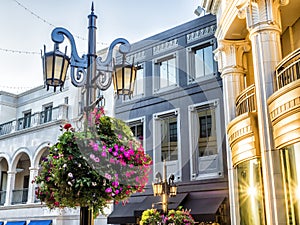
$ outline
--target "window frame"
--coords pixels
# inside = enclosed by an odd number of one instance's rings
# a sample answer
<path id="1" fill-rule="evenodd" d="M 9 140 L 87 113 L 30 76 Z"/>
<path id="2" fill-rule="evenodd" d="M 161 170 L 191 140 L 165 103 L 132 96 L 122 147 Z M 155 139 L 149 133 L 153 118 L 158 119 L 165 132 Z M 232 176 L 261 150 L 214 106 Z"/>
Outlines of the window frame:
<path id="1" fill-rule="evenodd" d="M 214 39 L 209 39 L 211 40 L 204 41 L 188 47 L 186 48 L 187 66 L 187 83 L 190 84 L 199 82 L 204 80 L 209 79 L 217 75 L 218 71 L 217 70 L 217 64 L 215 60 L 214 59 L 214 53 L 213 53 L 216 48 L 216 40 Z M 195 51 L 201 49 L 208 47 L 208 46 L 212 46 L 212 52 L 213 68 L 213 72 L 210 74 L 204 74 L 204 76 L 198 77 L 196 77 L 195 58 Z"/>
<path id="2" fill-rule="evenodd" d="M 53 103 L 49 103 L 42 106 L 41 122 L 43 124 L 50 122 L 53 120 Z M 50 120 L 49 121 L 48 115 L 46 112 L 46 109 L 50 108 L 51 106 L 51 110 L 47 110 L 47 112 L 50 112 L 51 112 L 49 118 L 50 116 Z M 47 120 L 45 119 L 48 118 Z M 47 114 L 47 116 L 45 115 Z"/>
<path id="3" fill-rule="evenodd" d="M 163 56 L 159 57 L 156 58 L 152 60 L 153 72 L 153 94 L 154 94 L 170 90 L 175 88 L 179 86 L 179 71 L 178 65 L 179 61 L 178 60 L 178 56 L 177 52 L 172 52 L 174 53 L 167 54 Z M 176 81 L 175 84 L 172 84 L 161 88 L 160 85 L 160 80 L 161 76 L 160 71 L 160 66 L 159 64 L 163 62 L 168 60 L 173 59 L 174 57 L 175 63 L 175 77 Z"/>
<path id="4" fill-rule="evenodd" d="M 219 178 L 224 176 L 222 145 L 221 120 L 220 103 L 219 99 L 216 99 L 196 104 L 190 105 L 188 107 L 189 144 L 190 156 L 190 181 L 197 180 L 201 180 Z M 198 124 L 194 121 L 196 114 L 199 121 L 198 113 L 200 108 L 214 109 L 215 125 L 216 129 L 215 130 L 216 141 L 217 147 L 217 154 L 199 157 L 199 151 L 198 146 L 195 142 L 199 140 L 199 135 L 194 135 L 197 133 L 193 125 Z M 201 172 L 199 168 L 199 164 L 202 160 L 207 162 L 211 161 L 210 164 L 216 159 L 216 167 L 209 170 L 205 170 L 205 172 Z M 200 133 L 200 127 L 199 130 Z"/>
<path id="5" fill-rule="evenodd" d="M 175 180 L 177 181 L 181 181 L 182 179 L 182 174 L 181 167 L 182 169 L 181 154 L 181 135 L 180 130 L 181 132 L 180 126 L 181 128 L 180 115 L 180 108 L 170 110 L 161 112 L 153 114 L 153 179 L 155 176 L 156 172 L 158 172 L 162 173 L 163 169 L 163 162 L 161 159 L 162 150 L 161 149 L 161 131 L 160 133 L 161 125 L 161 121 L 165 118 L 172 117 L 176 117 L 177 125 L 177 160 L 173 160 L 167 161 L 166 159 L 167 170 L 167 174 L 174 174 L 175 176 Z"/>
<path id="6" fill-rule="evenodd" d="M 144 151 L 146 154 L 146 138 L 145 140 L 146 132 L 146 127 L 145 125 L 146 121 L 146 117 L 144 116 L 142 117 L 135 118 L 128 120 L 126 120 L 125 123 L 131 128 L 130 124 L 142 124 L 143 126 L 143 145 Z"/>
<path id="7" fill-rule="evenodd" d="M 133 95 L 129 97 L 130 96 L 124 96 L 126 97 L 121 99 L 123 100 L 121 101 L 126 102 L 133 100 L 141 98 L 145 96 L 145 85 L 146 87 L 145 80 L 145 69 L 146 63 L 144 62 L 139 62 L 135 64 L 135 67 L 137 67 L 137 73 L 139 69 L 142 69 L 143 70 L 142 79 L 142 86 L 143 84 L 142 90 L 143 88 L 142 93 L 136 95 L 135 96 L 133 92 Z M 136 90 L 137 81 L 138 76 L 136 76 L 136 80 L 134 84 L 134 90 Z"/>

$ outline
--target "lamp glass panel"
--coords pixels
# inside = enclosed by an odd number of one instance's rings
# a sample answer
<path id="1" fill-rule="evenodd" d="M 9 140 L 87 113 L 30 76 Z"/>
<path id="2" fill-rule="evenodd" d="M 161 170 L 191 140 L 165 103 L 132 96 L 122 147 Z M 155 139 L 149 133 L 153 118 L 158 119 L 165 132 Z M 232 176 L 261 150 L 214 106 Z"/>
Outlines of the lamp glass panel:
<path id="1" fill-rule="evenodd" d="M 131 82 L 131 67 L 126 66 L 125 68 L 124 66 L 124 85 L 123 90 L 124 92 L 122 93 L 126 94 L 129 94 L 130 87 L 131 83 L 130 80 Z"/>
<path id="2" fill-rule="evenodd" d="M 62 72 L 62 77 L 61 78 L 64 84 L 66 78 L 67 70 L 68 70 L 69 62 L 67 58 L 64 58 L 64 64 Z"/>
<path id="3" fill-rule="evenodd" d="M 137 72 L 137 68 L 133 66 L 131 68 L 132 76 L 131 81 L 130 92 L 133 93 L 135 85 Z"/>
<path id="4" fill-rule="evenodd" d="M 176 196 L 177 192 L 177 186 L 173 185 L 175 186 L 170 186 L 170 196 Z"/>
<path id="5" fill-rule="evenodd" d="M 55 85 L 60 85 L 61 81 L 62 83 L 61 79 L 63 63 L 64 58 L 62 56 L 58 55 L 56 55 L 55 62 L 54 78 Z"/>
<path id="6" fill-rule="evenodd" d="M 116 75 L 117 83 L 116 81 L 117 87 L 117 89 L 116 90 L 117 94 L 122 94 L 123 84 L 123 78 L 122 67 L 118 67 L 117 69 L 116 67 Z"/>
<path id="7" fill-rule="evenodd" d="M 53 54 L 45 56 L 45 62 L 46 60 L 45 67 L 45 75 L 47 82 L 47 84 L 51 85 L 52 83 L 53 63 Z"/>

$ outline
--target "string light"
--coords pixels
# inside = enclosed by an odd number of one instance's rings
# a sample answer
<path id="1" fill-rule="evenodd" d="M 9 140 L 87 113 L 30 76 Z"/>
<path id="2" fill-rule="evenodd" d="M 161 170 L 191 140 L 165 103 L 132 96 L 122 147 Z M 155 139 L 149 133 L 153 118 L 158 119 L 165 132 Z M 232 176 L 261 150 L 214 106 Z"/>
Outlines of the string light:
<path id="1" fill-rule="evenodd" d="M 25 6 L 18 1 L 16 0 L 12 0 L 14 1 L 21 7 L 27 11 L 38 19 L 52 27 L 56 27 L 56 26 L 49 22 L 45 19 L 41 17 Z M 81 37 L 77 35 L 74 35 L 74 37 L 76 37 L 77 39 L 84 40 L 88 40 L 85 38 Z M 97 42 L 97 44 L 104 45 L 104 46 L 108 46 L 108 44 L 103 42 Z"/>
<path id="2" fill-rule="evenodd" d="M 10 49 L 0 48 L 0 51 L 8 52 L 12 53 L 25 54 L 34 54 L 32 55 L 36 54 L 40 54 L 39 55 L 42 53 L 38 52 L 28 51 L 14 50 Z"/>

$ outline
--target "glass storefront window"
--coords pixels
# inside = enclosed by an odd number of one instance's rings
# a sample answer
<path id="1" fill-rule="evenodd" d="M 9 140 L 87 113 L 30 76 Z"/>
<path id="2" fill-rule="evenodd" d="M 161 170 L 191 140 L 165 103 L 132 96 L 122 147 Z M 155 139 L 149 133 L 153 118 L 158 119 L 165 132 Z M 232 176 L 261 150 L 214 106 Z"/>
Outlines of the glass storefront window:
<path id="1" fill-rule="evenodd" d="M 287 224 L 296 225 L 300 224 L 299 212 L 300 208 L 300 188 L 299 184 L 300 178 L 300 143 L 297 143 L 284 148 L 280 152 L 281 162 L 281 166 L 283 178 L 284 192 L 285 198 L 285 202 L 287 218 Z"/>
<path id="2" fill-rule="evenodd" d="M 264 219 L 265 220 L 264 210 L 263 197 L 261 169 L 260 161 L 257 159 L 253 159 L 242 163 L 237 166 L 238 180 L 239 207 L 240 211 L 240 225 L 265 225 Z"/>

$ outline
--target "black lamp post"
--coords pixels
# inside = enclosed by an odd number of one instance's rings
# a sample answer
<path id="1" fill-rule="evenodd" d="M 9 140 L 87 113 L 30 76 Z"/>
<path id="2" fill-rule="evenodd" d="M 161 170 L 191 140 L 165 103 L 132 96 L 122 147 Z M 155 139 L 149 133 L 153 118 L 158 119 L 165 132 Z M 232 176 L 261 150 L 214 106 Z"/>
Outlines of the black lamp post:
<path id="1" fill-rule="evenodd" d="M 156 179 L 154 183 L 152 184 L 154 196 L 162 196 L 162 208 L 165 215 L 168 211 L 168 198 L 171 197 L 175 197 L 177 194 L 177 187 L 174 182 L 174 178 L 175 178 L 173 174 L 171 174 L 167 182 L 167 178 L 166 161 L 164 161 L 163 174 L 163 178 L 160 173 L 161 172 L 157 172 L 156 175 Z"/>
<path id="2" fill-rule="evenodd" d="M 66 73 L 70 64 L 71 68 L 70 75 L 72 84 L 77 87 L 85 87 L 85 107 L 86 113 L 93 109 L 95 102 L 102 98 L 96 99 L 96 89 L 107 90 L 110 86 L 113 79 L 116 95 L 126 95 L 131 96 L 133 92 L 133 89 L 136 76 L 136 69 L 133 65 L 128 65 L 125 61 L 125 56 L 130 50 L 130 44 L 126 39 L 120 38 L 113 41 L 109 47 L 106 59 L 103 62 L 101 57 L 96 55 L 96 21 L 97 17 L 94 13 L 94 7 L 92 2 L 91 13 L 88 17 L 89 21 L 88 32 L 88 53 L 79 58 L 73 36 L 67 29 L 58 27 L 53 30 L 51 36 L 54 43 L 54 50 L 50 52 L 46 52 L 46 47 L 44 47 L 43 63 L 44 81 L 48 91 L 49 86 L 53 86 L 55 91 L 58 86 L 62 90 L 66 77 Z M 93 215 L 93 210 L 87 207 L 80 207 L 80 225 L 90 225 L 94 224 Z M 64 40 L 64 35 L 70 41 L 71 49 L 71 57 L 67 57 L 65 49 L 65 53 L 59 51 L 59 46 Z M 114 65 L 112 56 L 114 47 L 119 45 L 119 52 L 121 53 L 123 61 L 121 65 Z"/>

